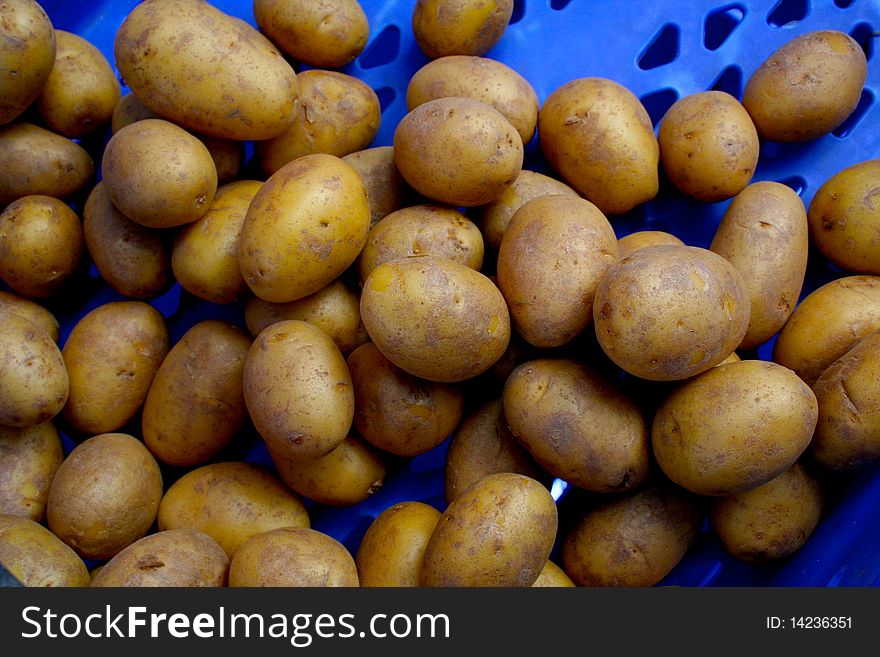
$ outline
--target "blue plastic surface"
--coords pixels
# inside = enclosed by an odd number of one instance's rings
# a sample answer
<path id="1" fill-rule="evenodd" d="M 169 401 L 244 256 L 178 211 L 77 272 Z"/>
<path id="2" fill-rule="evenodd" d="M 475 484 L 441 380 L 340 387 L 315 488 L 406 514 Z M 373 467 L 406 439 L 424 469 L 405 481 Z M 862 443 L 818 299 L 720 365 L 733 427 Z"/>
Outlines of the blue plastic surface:
<path id="1" fill-rule="evenodd" d="M 868 77 L 858 115 L 833 134 L 805 144 L 764 144 L 754 180 L 776 180 L 791 185 L 808 205 L 817 188 L 842 167 L 880 156 L 880 80 L 873 36 L 880 27 L 880 4 L 875 0 L 781 0 L 655 0 L 649 3 L 590 0 L 517 0 L 512 21 L 500 43 L 487 55 L 510 65 L 532 83 L 542 103 L 555 88 L 577 77 L 602 76 L 621 82 L 643 100 L 655 123 L 677 98 L 716 87 L 741 98 L 743 83 L 771 52 L 795 36 L 815 29 L 838 29 L 854 35 L 869 55 Z M 800 552 L 784 562 L 757 568 L 730 559 L 710 532 L 705 532 L 663 585 L 868 586 L 880 584 L 880 470 L 875 469 L 834 479 L 829 506 L 816 532 Z M 428 61 L 416 46 L 409 24 L 414 1 L 360 0 L 370 20 L 371 40 L 357 61 L 341 70 L 364 80 L 376 90 L 383 104 L 382 127 L 373 145 L 391 145 L 395 125 L 405 113 L 405 89 L 412 74 Z M 384 488 L 356 508 L 333 509 L 312 505 L 313 526 L 341 540 L 353 552 L 371 520 L 388 505 L 405 500 L 422 500 L 442 509 L 445 445 L 412 461 L 393 460 Z M 619 236 L 646 228 L 671 231 L 692 245 L 707 247 L 728 203 L 704 204 L 686 198 L 664 185 L 658 198 L 612 221 Z M 113 39 L 120 22 L 136 3 L 131 0 L 79 2 L 43 0 L 56 28 L 77 32 L 100 48 L 112 63 Z M 175 287 L 151 302 L 165 315 L 175 341 L 197 321 L 216 317 L 243 325 L 242 304 L 212 307 Z M 78 319 L 94 307 L 120 297 L 105 287 L 93 269 L 83 294 L 48 303 L 62 321 L 62 342 Z M 269 462 L 265 449 L 251 428 L 220 457 Z M 813 252 L 803 295 L 841 274 Z M 212 4 L 253 24 L 251 0 L 217 0 Z M 564 496 L 559 504 L 563 518 L 576 516 L 582 495 L 575 490 Z M 526 168 L 547 171 L 535 139 L 527 148 Z M 770 359 L 772 341 L 746 356 Z M 165 468 L 166 481 L 170 483 L 181 472 Z M 80 437 L 64 435 L 67 450 Z M 128 430 L 139 436 L 136 422 Z"/>

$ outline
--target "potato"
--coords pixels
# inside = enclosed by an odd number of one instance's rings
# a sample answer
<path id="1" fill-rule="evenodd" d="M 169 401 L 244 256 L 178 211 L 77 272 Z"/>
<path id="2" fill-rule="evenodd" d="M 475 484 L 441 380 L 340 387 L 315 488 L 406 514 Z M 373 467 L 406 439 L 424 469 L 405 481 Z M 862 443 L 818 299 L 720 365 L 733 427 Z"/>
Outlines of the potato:
<path id="1" fill-rule="evenodd" d="M 102 175 L 108 195 L 115 206 L 128 218 L 147 227 L 168 228 L 194 222 L 205 214 L 211 206 L 217 189 L 217 171 L 209 152 L 202 142 L 178 126 L 160 119 L 146 119 L 127 126 L 115 133 L 105 147 L 102 163 Z"/>
<path id="2" fill-rule="evenodd" d="M 495 399 L 484 404 L 466 416 L 451 438 L 446 456 L 445 469 L 445 498 L 449 504 L 472 484 L 488 475 L 505 472 L 518 473 L 538 480 L 543 474 L 530 456 L 517 442 L 507 426 L 501 399 Z"/>
<path id="3" fill-rule="evenodd" d="M 233 303 L 247 288 L 240 269 L 238 255 L 242 227 L 250 202 L 262 185 L 259 181 L 240 180 L 219 187 L 213 201 L 205 214 L 195 222 L 185 226 L 174 242 L 171 263 L 174 275 L 184 289 L 202 299 L 219 304 Z"/>
<path id="4" fill-rule="evenodd" d="M 800 464 L 796 464 L 768 482 L 754 489 L 729 496 L 713 499 L 708 515 L 711 528 L 719 538 L 726 551 L 734 557 L 743 561 L 758 564 L 786 558 L 801 548 L 819 523 L 823 502 L 819 483 Z"/>
<path id="5" fill-rule="evenodd" d="M 130 220 L 114 206 L 107 192 L 104 182 L 99 182 L 87 198 L 83 213 L 83 232 L 86 246 L 93 262 L 104 281 L 112 288 L 124 296 L 133 299 L 145 299 L 155 297 L 167 288 L 171 279 L 171 261 L 167 247 L 159 232 Z"/>
<path id="6" fill-rule="evenodd" d="M 712 369 L 682 384 L 663 401 L 654 418 L 652 429 L 652 446 L 657 463 L 669 479 L 692 492 L 712 496 L 730 495 L 760 486 L 789 468 L 807 448 L 817 423 L 817 400 L 811 389 L 790 370 L 774 363 L 755 360 L 744 360 Z"/>
<path id="7" fill-rule="evenodd" d="M 33 0 L 7 0 L 0 8 L 0 21 L 3 25 L 4 38 L 0 48 L 0 70 L 4 71 L 0 79 L 0 125 L 6 124 L 18 117 L 29 107 L 40 93 L 54 66 L 57 45 L 52 22 L 42 7 Z"/>
<path id="8" fill-rule="evenodd" d="M 673 570 L 697 537 L 703 520 L 703 508 L 698 498 L 665 482 L 652 485 L 631 495 L 612 500 L 588 511 L 567 535 L 563 544 L 562 556 L 564 571 L 579 586 L 607 586 L 642 587 L 655 585 Z"/>
<path id="9" fill-rule="evenodd" d="M 622 369 L 641 378 L 660 381 L 685 379 L 712 368 L 723 360 L 740 344 L 749 324 L 750 306 L 747 287 L 741 275 L 727 260 L 710 251 L 696 247 L 661 245 L 644 248 L 610 268 L 600 282 L 595 294 L 593 307 L 596 335 L 603 350 Z"/>
<path id="10" fill-rule="evenodd" d="M 427 452 L 443 442 L 458 425 L 464 413 L 464 394 L 451 384 L 426 381 L 401 370 L 385 357 L 375 344 L 367 343 L 354 350 L 347 359 L 354 389 L 355 401 L 354 424 L 360 434 L 375 447 L 400 456 L 411 457 Z"/>
<path id="11" fill-rule="evenodd" d="M 276 456 L 270 451 L 279 476 L 289 488 L 312 501 L 329 506 L 351 506 L 362 502 L 381 488 L 386 475 L 386 467 L 381 458 L 369 445 L 354 437 L 350 436 L 327 454 L 314 460 L 300 461 L 287 458 L 282 454 Z"/>
<path id="12" fill-rule="evenodd" d="M 725 359 L 719 363 L 716 367 L 724 365 L 735 362 L 738 362 L 742 360 L 736 352 L 731 352 L 731 354 Z"/>
<path id="13" fill-rule="evenodd" d="M 406 206 L 411 197 L 416 195 L 400 174 L 394 162 L 393 146 L 379 146 L 358 151 L 345 155 L 342 159 L 354 168 L 361 178 L 368 195 L 371 212 L 371 226 L 387 215 Z"/>
<path id="14" fill-rule="evenodd" d="M 124 127 L 136 122 L 148 119 L 157 119 L 161 118 L 160 116 L 145 106 L 139 98 L 133 93 L 129 93 L 124 96 L 122 96 L 114 109 L 111 119 L 111 132 L 114 134 Z"/>
<path id="15" fill-rule="evenodd" d="M 90 585 L 90 577 L 85 565 L 78 555 L 47 529 L 33 520 L 19 516 L 0 514 L 0 563 L 25 587 L 85 587 Z"/>
<path id="16" fill-rule="evenodd" d="M 253 4 L 254 16 L 259 27 L 280 49 L 295 59 L 314 67 L 338 68 L 350 63 L 363 51 L 369 36 L 369 21 L 358 0 L 256 0 Z"/>
<path id="17" fill-rule="evenodd" d="M 668 178 L 682 193 L 706 202 L 715 202 L 735 196 L 748 185 L 753 177 L 759 156 L 759 141 L 757 132 L 749 115 L 737 99 L 725 92 L 712 90 L 688 95 L 675 102 L 663 116 L 658 131 L 661 163 Z"/>
<path id="18" fill-rule="evenodd" d="M 256 149 L 262 168 L 267 175 L 273 174 L 286 163 L 308 154 L 325 153 L 340 157 L 365 149 L 375 138 L 381 124 L 381 110 L 378 97 L 371 87 L 360 79 L 334 71 L 308 70 L 298 74 L 299 96 L 295 120 L 286 131 L 271 139 L 257 142 Z"/>
<path id="19" fill-rule="evenodd" d="M 4 206 L 21 197 L 41 194 L 63 199 L 68 198 L 86 186 L 93 178 L 95 172 L 94 163 L 88 153 L 79 145 L 57 134 L 26 122 L 0 127 L 0 150 L 4 155 L 4 175 L 0 177 L 0 206 Z"/>
<path id="20" fill-rule="evenodd" d="M 519 334 L 532 345 L 544 348 L 560 346 L 569 342 L 593 323 L 593 299 L 601 278 L 618 259 L 617 240 L 613 229 L 607 219 L 596 206 L 586 200 L 565 195 L 546 195 L 526 202 L 514 214 L 502 239 L 497 262 L 498 285 L 508 305 L 513 324 Z"/>
<path id="21" fill-rule="evenodd" d="M 575 587 L 574 583 L 567 575 L 564 570 L 548 559 L 545 565 L 536 581 L 531 586 L 536 588 L 549 587 L 556 588 L 565 587 Z"/>
<path id="22" fill-rule="evenodd" d="M 439 205 L 418 205 L 401 209 L 390 214 L 372 226 L 366 244 L 358 257 L 358 269 L 361 281 L 365 281 L 370 272 L 380 264 L 399 258 L 433 255 L 445 257 L 478 271 L 482 266 L 484 249 L 483 238 L 478 227 L 457 210 Z"/>
<path id="23" fill-rule="evenodd" d="M 504 413 L 511 433 L 530 453 L 545 471 L 578 487 L 602 493 L 629 490 L 644 482 L 650 470 L 647 422 L 638 406 L 615 387 L 613 383 L 584 364 L 570 360 L 536 359 L 518 366 L 509 377 L 503 392 Z"/>
<path id="24" fill-rule="evenodd" d="M 422 565 L 427 544 L 442 514 L 434 507 L 418 502 L 401 502 L 382 511 L 369 526 L 360 543 L 355 558 L 361 587 L 420 587 Z"/>
<path id="25" fill-rule="evenodd" d="M 820 30 L 799 35 L 784 44 L 767 58 L 748 80 L 743 93 L 743 105 L 751 116 L 760 137 L 767 140 L 788 142 L 810 140 L 828 133 L 844 122 L 858 104 L 867 73 L 866 57 L 860 45 L 845 33 L 834 30 Z"/>
<path id="26" fill-rule="evenodd" d="M 359 296 L 342 282 L 336 280 L 315 293 L 294 301 L 283 303 L 271 303 L 252 296 L 245 305 L 244 316 L 251 335 L 256 336 L 270 325 L 283 320 L 299 320 L 307 322 L 321 329 L 332 339 L 343 355 L 347 355 L 358 346 L 370 341 L 360 317 Z"/>
<path id="27" fill-rule="evenodd" d="M 354 413 L 354 395 L 351 377 L 342 354 L 327 334 L 310 324 L 295 319 L 272 324 L 258 335 L 248 353 L 243 374 L 245 402 L 255 427 L 275 457 L 303 461 L 327 455 L 347 437 Z"/>
<path id="28" fill-rule="evenodd" d="M 75 324 L 62 350 L 65 364 L 70 377 L 70 394 L 64 409 L 64 418 L 76 428 L 92 434 L 111 432 L 124 426 L 140 410 L 155 375 L 169 349 L 169 334 L 163 318 L 152 306 L 138 301 L 108 302 L 92 310 Z"/>
<path id="29" fill-rule="evenodd" d="M 404 179 L 418 192 L 434 200 L 454 206 L 473 207 L 496 200 L 519 174 L 523 163 L 523 143 L 517 132 L 501 113 L 490 106 L 475 99 L 452 97 L 428 101 L 406 114 L 396 127 L 393 140 L 395 162 Z"/>
<path id="30" fill-rule="evenodd" d="M 22 428 L 0 426 L 0 514 L 20 515 L 39 522 L 44 518 L 47 497 L 52 478 L 64 458 L 60 435 L 52 422 L 45 422 L 38 425 Z"/>
<path id="31" fill-rule="evenodd" d="M 440 382 L 455 382 L 474 377 L 490 368 L 504 353 L 510 337 L 510 323 L 508 311 L 501 292 L 482 274 L 445 258 L 433 256 L 424 256 L 385 263 L 374 269 L 365 282 L 361 297 L 361 316 L 368 333 L 381 352 L 394 364 L 417 377 Z"/>
<path id="32" fill-rule="evenodd" d="M 69 393 L 69 377 L 61 353 L 52 338 L 34 323 L 17 315 L 0 312 L 0 405 L 0 425 L 12 427 L 29 427 L 49 421 L 63 409 Z"/>
<path id="33" fill-rule="evenodd" d="M 0 290 L 0 314 L 5 313 L 16 315 L 33 323 L 46 332 L 53 341 L 58 342 L 60 329 L 58 321 L 48 309 L 37 303 L 6 291 Z"/>
<path id="34" fill-rule="evenodd" d="M 265 301 L 284 302 L 297 300 L 316 292 L 332 282 L 352 264 L 365 244 L 369 230 L 370 208 L 365 188 L 355 170 L 339 158 L 325 153 L 305 156 L 287 164 L 269 178 L 254 197 L 250 205 L 242 228 L 239 257 L 241 271 L 247 284 L 256 295 Z"/>
<path id="35" fill-rule="evenodd" d="M 792 370 L 809 385 L 813 384 L 826 369 L 859 341 L 870 333 L 880 328 L 880 278 L 871 276 L 849 276 L 833 280 L 815 290 L 802 300 L 778 335 L 773 350 L 773 360 Z"/>
<path id="36" fill-rule="evenodd" d="M 880 275 L 880 256 L 877 252 L 876 242 L 880 219 L 874 203 L 880 183 L 880 158 L 863 162 L 844 168 L 825 182 L 814 195 L 808 211 L 809 232 L 813 242 L 825 257 L 839 267 L 849 272 L 863 274 Z"/>
<path id="37" fill-rule="evenodd" d="M 308 528 L 280 528 L 249 538 L 233 555 L 229 571 L 229 587 L 358 587 L 358 575 L 354 559 L 343 545 L 328 535 Z"/>
<path id="38" fill-rule="evenodd" d="M 248 538 L 281 527 L 310 527 L 309 513 L 302 501 L 293 493 L 271 472 L 258 464 L 246 462 L 221 462 L 208 464 L 192 470 L 173 482 L 163 496 L 158 510 L 157 523 L 160 531 L 183 529 L 197 530 L 213 538 L 230 557 Z"/>
<path id="39" fill-rule="evenodd" d="M 126 547 L 147 534 L 156 517 L 163 491 L 162 475 L 154 458 L 140 441 L 130 435 L 119 433 L 103 433 L 86 440 L 73 449 L 58 469 L 50 487 L 47 504 L 48 528 L 84 558 L 100 560 L 109 559 Z"/>
<path id="40" fill-rule="evenodd" d="M 616 82 L 602 78 L 580 78 L 566 83 L 551 93 L 541 108 L 538 122 L 542 152 L 550 165 L 576 190 L 606 214 L 621 214 L 656 196 L 659 188 L 658 168 L 659 148 L 648 113 L 634 94 Z"/>
<path id="41" fill-rule="evenodd" d="M 149 0 L 134 7 L 117 31 L 114 44 L 115 60 L 120 73 L 130 88 L 151 111 L 196 133 L 238 140 L 259 140 L 272 138 L 287 129 L 294 119 L 298 88 L 294 71 L 272 44 L 249 24 L 225 14 L 209 4 L 195 0 Z"/>
<path id="42" fill-rule="evenodd" d="M 636 231 L 618 239 L 618 245 L 619 255 L 621 260 L 631 255 L 637 251 L 648 246 L 661 245 L 672 245 L 685 246 L 685 243 L 677 237 L 664 231 L 645 230 L 643 231 Z"/>
<path id="43" fill-rule="evenodd" d="M 62 30 L 56 30 L 57 47 L 54 66 L 40 94 L 35 101 L 36 110 L 49 129 L 70 138 L 81 138 L 100 129 L 110 122 L 115 108 L 121 97 L 120 83 L 106 58 L 100 50 L 81 36 Z"/>
<path id="44" fill-rule="evenodd" d="M 229 558 L 216 541 L 204 533 L 190 529 L 177 529 L 155 533 L 140 539 L 124 549 L 111 559 L 93 579 L 91 587 L 221 587 L 226 585 Z"/>
<path id="45" fill-rule="evenodd" d="M 476 99 L 490 105 L 503 114 L 518 132 L 524 144 L 528 144 L 535 134 L 539 106 L 536 92 L 525 78 L 508 66 L 493 59 L 461 55 L 453 55 L 433 60 L 417 71 L 410 79 L 406 91 L 407 107 L 409 111 L 430 100 L 446 97 L 464 97 Z"/>
<path id="46" fill-rule="evenodd" d="M 449 505 L 438 521 L 425 549 L 421 580 L 422 586 L 518 587 L 531 586 L 538 577 L 550 554 L 557 533 L 557 512 L 554 500 L 544 486 L 529 477 L 513 473 L 500 473 L 488 476 L 472 485 Z"/>
<path id="47" fill-rule="evenodd" d="M 482 55 L 489 51 L 503 36 L 513 13 L 513 0 L 417 0 L 412 16 L 412 28 L 417 44 L 424 54 L 433 59 L 450 55 Z"/>

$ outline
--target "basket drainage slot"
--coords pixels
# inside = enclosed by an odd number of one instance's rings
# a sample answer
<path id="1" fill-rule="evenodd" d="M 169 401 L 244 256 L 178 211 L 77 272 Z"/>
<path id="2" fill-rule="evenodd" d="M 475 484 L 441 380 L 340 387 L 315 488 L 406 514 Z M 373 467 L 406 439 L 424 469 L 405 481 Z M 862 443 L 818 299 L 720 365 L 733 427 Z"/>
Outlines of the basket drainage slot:
<path id="1" fill-rule="evenodd" d="M 711 87 L 712 90 L 726 92 L 735 98 L 740 99 L 742 94 L 743 86 L 743 80 L 742 71 L 740 67 L 736 65 L 732 65 L 725 68 L 719 75 Z"/>
<path id="2" fill-rule="evenodd" d="M 395 60 L 399 54 L 400 50 L 401 34 L 400 28 L 395 25 L 389 25 L 382 31 L 364 53 L 360 60 L 360 66 L 364 69 L 369 69 L 378 67 L 389 63 Z"/>
<path id="3" fill-rule="evenodd" d="M 778 28 L 788 26 L 803 20 L 806 16 L 809 10 L 808 0 L 780 0 L 773 8 L 767 16 L 767 22 L 771 27 Z"/>
<path id="4" fill-rule="evenodd" d="M 742 22 L 746 13 L 745 6 L 738 4 L 732 4 L 721 7 L 710 12 L 706 17 L 704 27 L 704 46 L 709 50 L 713 51 L 719 48 Z"/>
<path id="5" fill-rule="evenodd" d="M 869 89 L 863 89 L 858 105 L 852 113 L 842 124 L 832 131 L 833 135 L 839 138 L 846 138 L 857 126 L 874 101 L 874 95 Z"/>
<path id="6" fill-rule="evenodd" d="M 638 59 L 638 65 L 640 69 L 645 70 L 653 69 L 669 63 L 675 60 L 679 54 L 680 42 L 680 27 L 673 23 L 666 23 L 653 37 Z"/>

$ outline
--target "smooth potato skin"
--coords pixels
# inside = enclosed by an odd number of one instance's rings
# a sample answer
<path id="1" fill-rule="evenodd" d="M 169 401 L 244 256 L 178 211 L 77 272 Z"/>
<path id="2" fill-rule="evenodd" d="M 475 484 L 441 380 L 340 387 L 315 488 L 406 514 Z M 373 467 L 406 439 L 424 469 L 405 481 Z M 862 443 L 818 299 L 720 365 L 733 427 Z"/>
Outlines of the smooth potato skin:
<path id="1" fill-rule="evenodd" d="M 111 132 L 114 134 L 124 127 L 141 120 L 163 118 L 145 106 L 135 94 L 130 92 L 121 98 L 114 109 L 111 119 Z"/>
<path id="2" fill-rule="evenodd" d="M 412 16 L 412 30 L 419 48 L 431 59 L 452 55 L 463 55 L 480 56 L 489 51 L 503 36 L 512 15 L 513 0 L 417 0 Z"/>
<path id="3" fill-rule="evenodd" d="M 15 315 L 32 322 L 47 333 L 53 341 L 58 342 L 60 329 L 58 321 L 50 311 L 38 303 L 0 289 L 0 313 L 7 313 Z"/>
<path id="4" fill-rule="evenodd" d="M 631 255 L 642 248 L 657 245 L 672 245 L 685 246 L 684 242 L 677 237 L 664 231 L 645 230 L 631 233 L 618 239 L 618 244 L 619 256 L 621 260 Z"/>
<path id="5" fill-rule="evenodd" d="M 15 515 L 0 514 L 0 562 L 25 587 L 85 587 L 90 585 L 89 573 L 84 563 L 76 553 L 47 529 L 31 519 Z"/>
<path id="6" fill-rule="evenodd" d="M 373 148 L 369 148 L 345 155 L 342 159 L 354 168 L 361 178 L 368 195 L 371 213 L 370 225 L 372 226 L 385 216 L 408 205 L 410 200 L 415 194 L 400 174 L 394 162 L 393 146 L 379 146 Z"/>
<path id="7" fill-rule="evenodd" d="M 30 427 L 20 428 L 0 426 L 0 513 L 23 516 L 38 522 L 44 518 L 46 502 L 52 478 L 64 458 L 61 440 L 57 430 L 51 421 Z"/>
<path id="8" fill-rule="evenodd" d="M 730 495 L 760 486 L 790 467 L 808 447 L 816 426 L 818 413 L 816 396 L 809 387 L 790 370 L 774 363 L 755 360 L 744 360 L 712 369 L 684 383 L 665 399 L 655 415 L 652 428 L 652 446 L 657 463 L 668 478 L 677 484 L 700 495 L 715 496 Z"/>
<path id="9" fill-rule="evenodd" d="M 533 588 L 554 588 L 575 587 L 574 583 L 564 570 L 548 559 L 538 578 L 532 585 Z"/>
<path id="10" fill-rule="evenodd" d="M 762 181 L 750 185 L 737 195 L 729 206 L 713 238 L 710 249 L 730 262 L 742 276 L 748 290 L 750 305 L 749 325 L 739 347 L 743 349 L 752 349 L 765 342 L 782 328 L 795 308 L 803 285 L 809 250 L 809 238 L 803 203 L 798 195 L 790 188 L 779 183 Z"/>
<path id="11" fill-rule="evenodd" d="M 51 20 L 41 6 L 33 0 L 7 0 L 0 10 L 0 20 L 3 24 L 5 38 L 0 47 L 0 68 L 4 69 L 0 77 L 0 125 L 6 124 L 18 117 L 30 106 L 40 93 L 54 66 L 57 44 Z"/>

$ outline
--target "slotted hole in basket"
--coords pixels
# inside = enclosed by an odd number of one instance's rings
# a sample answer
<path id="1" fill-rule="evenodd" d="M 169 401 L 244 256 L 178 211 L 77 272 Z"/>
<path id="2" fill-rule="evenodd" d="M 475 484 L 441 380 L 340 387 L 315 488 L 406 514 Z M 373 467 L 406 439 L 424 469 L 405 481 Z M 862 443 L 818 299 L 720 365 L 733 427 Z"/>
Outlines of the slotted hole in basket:
<path id="1" fill-rule="evenodd" d="M 387 87 L 382 87 L 375 90 L 377 96 L 380 104 L 381 111 L 384 112 L 387 108 L 396 98 L 396 94 L 393 88 Z"/>
<path id="2" fill-rule="evenodd" d="M 852 29 L 849 34 L 861 47 L 865 53 L 866 59 L 870 60 L 873 54 L 873 39 L 879 35 L 869 23 L 861 22 Z"/>
<path id="3" fill-rule="evenodd" d="M 572 0 L 551 0 L 550 5 L 551 9 L 557 10 L 561 10 L 568 6 Z"/>
<path id="4" fill-rule="evenodd" d="M 738 4 L 732 4 L 721 7 L 710 12 L 706 17 L 704 25 L 704 46 L 709 50 L 717 50 L 743 21 L 746 13 L 745 6 Z"/>
<path id="5" fill-rule="evenodd" d="M 668 110 L 678 99 L 678 94 L 673 88 L 664 88 L 644 95 L 640 99 L 651 119 L 653 125 L 656 126 Z"/>
<path id="6" fill-rule="evenodd" d="M 712 85 L 710 89 L 725 92 L 738 99 L 742 96 L 743 84 L 742 69 L 736 65 L 731 65 L 723 69 Z"/>
<path id="7" fill-rule="evenodd" d="M 525 0 L 514 0 L 512 14 L 509 23 L 509 26 L 518 22 L 522 19 L 525 12 Z"/>
<path id="8" fill-rule="evenodd" d="M 874 95 L 869 89 L 863 89 L 858 105 L 852 113 L 842 124 L 832 131 L 833 135 L 839 138 L 846 138 L 857 126 L 874 101 Z"/>
<path id="9" fill-rule="evenodd" d="M 360 64 L 363 69 L 370 69 L 387 64 L 395 60 L 400 51 L 400 41 L 401 33 L 400 28 L 395 25 L 389 25 L 382 30 L 374 41 L 366 50 L 360 60 Z"/>
<path id="10" fill-rule="evenodd" d="M 649 70 L 669 63 L 675 60 L 679 53 L 680 41 L 680 28 L 675 23 L 666 23 L 653 37 L 638 59 L 638 67 L 643 70 Z"/>
<path id="11" fill-rule="evenodd" d="M 807 183 L 804 177 L 798 175 L 794 175 L 789 177 L 784 178 L 777 181 L 781 184 L 788 186 L 801 197 L 806 189 Z"/>
<path id="12" fill-rule="evenodd" d="M 809 5 L 808 0 L 780 0 L 773 8 L 767 16 L 767 23 L 772 27 L 778 28 L 793 24 L 800 21 L 805 18 L 809 10 Z"/>
<path id="13" fill-rule="evenodd" d="M 854 0 L 834 0 L 834 3 L 837 7 L 845 9 L 850 7 L 854 2 Z"/>

